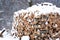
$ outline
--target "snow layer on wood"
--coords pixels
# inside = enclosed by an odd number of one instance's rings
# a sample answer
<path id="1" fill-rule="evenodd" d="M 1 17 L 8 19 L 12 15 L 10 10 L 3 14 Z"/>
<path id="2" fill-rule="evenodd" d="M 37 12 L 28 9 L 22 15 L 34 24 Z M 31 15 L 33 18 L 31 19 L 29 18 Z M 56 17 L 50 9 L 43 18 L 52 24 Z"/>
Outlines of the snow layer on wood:
<path id="1" fill-rule="evenodd" d="M 28 8 L 24 10 L 25 9 L 20 10 L 16 12 L 14 12 L 15 17 L 18 16 L 20 15 L 18 14 L 22 14 L 23 16 L 23 13 L 33 12 L 34 14 L 38 15 L 38 13 L 36 13 L 34 12 L 39 11 L 39 15 L 40 14 L 47 14 L 51 12 L 55 13 L 56 12 L 60 13 L 60 8 L 57 7 L 51 3 L 46 2 L 44 3 L 39 4 L 35 5 L 31 6 L 33 7 L 28 7 Z"/>

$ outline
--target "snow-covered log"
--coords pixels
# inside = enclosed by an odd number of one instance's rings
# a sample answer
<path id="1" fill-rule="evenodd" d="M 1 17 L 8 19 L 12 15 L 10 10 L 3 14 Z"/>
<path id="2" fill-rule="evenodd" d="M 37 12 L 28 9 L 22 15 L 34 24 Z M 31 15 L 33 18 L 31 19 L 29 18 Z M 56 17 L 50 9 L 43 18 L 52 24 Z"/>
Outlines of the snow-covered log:
<path id="1" fill-rule="evenodd" d="M 60 31 L 60 8 L 57 7 L 51 3 L 48 3 L 44 2 L 46 3 L 36 4 L 38 5 L 33 5 L 33 6 L 26 9 L 24 9 L 14 12 L 13 18 L 13 22 L 12 25 L 13 23 L 12 30 L 16 30 L 18 32 L 16 33 L 18 37 L 21 37 L 25 35 L 25 36 L 29 36 L 31 40 L 37 40 L 44 39 L 42 40 L 47 39 L 49 40 L 49 38 L 56 38 L 54 37 L 58 38 L 60 37 L 55 35 L 59 35 L 58 34 Z M 23 40 L 23 39 L 22 38 L 22 40 Z"/>

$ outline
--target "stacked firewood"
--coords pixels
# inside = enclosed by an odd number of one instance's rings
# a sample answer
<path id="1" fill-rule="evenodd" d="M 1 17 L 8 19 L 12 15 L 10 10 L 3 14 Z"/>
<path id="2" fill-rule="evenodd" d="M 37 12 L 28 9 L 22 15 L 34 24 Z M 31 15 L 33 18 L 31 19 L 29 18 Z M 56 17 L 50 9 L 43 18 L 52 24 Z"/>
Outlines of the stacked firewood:
<path id="1" fill-rule="evenodd" d="M 50 40 L 51 37 L 53 40 L 55 40 L 55 39 L 60 37 L 60 16 L 59 13 L 56 12 L 56 13 L 51 12 L 47 14 L 41 14 L 36 16 L 35 14 L 37 11 L 36 12 L 26 12 L 26 11 L 20 13 L 17 13 L 18 15 L 16 16 L 16 14 L 14 15 L 14 22 L 13 22 L 13 26 L 15 30 L 18 32 L 17 35 L 18 37 L 22 37 L 22 36 L 29 36 L 30 37 L 30 40 Z M 15 13 L 16 13 L 16 12 Z"/>

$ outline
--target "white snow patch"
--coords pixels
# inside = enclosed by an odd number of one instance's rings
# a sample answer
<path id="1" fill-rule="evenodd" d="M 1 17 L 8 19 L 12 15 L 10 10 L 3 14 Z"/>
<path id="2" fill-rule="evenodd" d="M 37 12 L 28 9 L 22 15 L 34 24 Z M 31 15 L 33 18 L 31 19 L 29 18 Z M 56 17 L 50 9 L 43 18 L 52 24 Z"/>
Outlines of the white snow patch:
<path id="1" fill-rule="evenodd" d="M 49 22 L 45 22 L 46 26 L 48 23 Z"/>
<path id="2" fill-rule="evenodd" d="M 30 39 L 29 36 L 23 36 L 22 35 L 21 40 L 29 40 Z"/>
<path id="3" fill-rule="evenodd" d="M 1 38 L 0 36 L 0 40 L 20 40 L 18 38 L 14 38 L 11 36 L 6 36 L 8 37 L 6 37 Z"/>
<path id="4" fill-rule="evenodd" d="M 35 14 L 35 17 L 41 14 L 45 14 L 52 13 L 50 12 L 56 13 L 56 12 L 60 14 L 60 8 L 56 7 L 57 6 L 52 4 L 52 3 L 45 2 L 40 4 L 34 5 L 31 7 L 29 7 L 25 10 L 23 9 L 16 12 L 14 12 L 15 18 L 17 15 L 18 17 L 20 13 L 21 14 L 24 15 L 22 14 L 27 13 L 27 15 L 29 11 L 30 12 L 31 12 Z M 27 17 L 29 15 L 24 16 Z M 30 14 L 30 13 L 29 13 L 29 14 Z"/>
<path id="5" fill-rule="evenodd" d="M 60 40 L 58 37 L 56 40 Z"/>
<path id="6" fill-rule="evenodd" d="M 11 33 L 10 33 L 6 31 L 2 34 L 3 36 L 4 37 L 0 37 L 0 40 L 19 40 L 19 38 L 15 36 L 11 36 Z M 0 34 L 2 32 L 0 29 Z M 4 30 L 4 29 L 3 28 L 3 30 Z"/>

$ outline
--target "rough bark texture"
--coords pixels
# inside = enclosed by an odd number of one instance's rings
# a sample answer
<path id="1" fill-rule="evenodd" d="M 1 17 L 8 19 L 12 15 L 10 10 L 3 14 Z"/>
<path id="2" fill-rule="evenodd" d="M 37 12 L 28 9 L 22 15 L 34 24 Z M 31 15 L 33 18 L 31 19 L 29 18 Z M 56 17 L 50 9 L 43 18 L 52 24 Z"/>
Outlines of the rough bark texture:
<path id="1" fill-rule="evenodd" d="M 18 14 L 17 17 L 15 14 L 14 16 L 14 20 L 13 25 L 14 29 L 18 32 L 16 33 L 18 37 L 27 36 L 31 37 L 30 38 L 30 40 L 49 40 L 49 38 L 52 38 L 53 40 L 57 40 L 55 39 L 60 37 L 60 17 L 59 13 L 55 12 L 57 13 L 50 12 L 52 13 L 44 14 L 42 14 L 38 16 L 33 15 L 39 11 L 31 12 L 32 11 L 27 12 L 24 12 L 24 11 L 20 13 L 18 12 L 14 12 Z M 47 22 L 47 23 L 46 24 L 46 22 Z M 59 36 L 58 37 L 58 35 L 59 35 Z"/>

